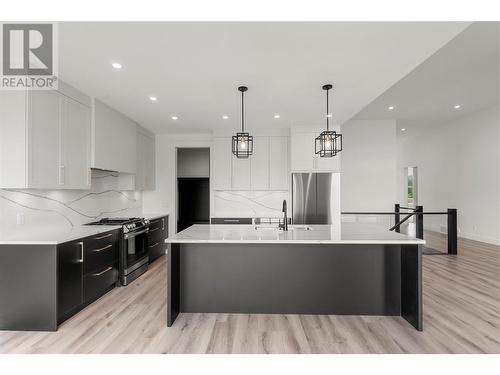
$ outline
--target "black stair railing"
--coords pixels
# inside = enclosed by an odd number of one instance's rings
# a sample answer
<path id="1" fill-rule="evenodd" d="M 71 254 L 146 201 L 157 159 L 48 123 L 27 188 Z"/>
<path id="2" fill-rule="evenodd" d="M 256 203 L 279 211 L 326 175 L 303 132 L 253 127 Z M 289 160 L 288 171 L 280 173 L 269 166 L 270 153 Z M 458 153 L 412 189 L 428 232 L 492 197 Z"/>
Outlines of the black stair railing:
<path id="1" fill-rule="evenodd" d="M 389 230 L 392 231 L 400 232 L 401 225 L 415 215 L 416 238 L 424 239 L 424 232 L 423 219 L 424 215 L 447 215 L 448 255 L 458 255 L 458 234 L 457 209 L 448 208 L 446 212 L 423 212 L 423 206 L 417 206 L 414 208 L 401 206 L 400 204 L 395 204 L 395 212 L 342 212 L 342 214 L 351 215 L 394 215 L 395 223 Z M 401 209 L 409 210 L 413 212 L 401 212 Z M 401 219 L 401 214 L 405 215 L 403 219 Z"/>

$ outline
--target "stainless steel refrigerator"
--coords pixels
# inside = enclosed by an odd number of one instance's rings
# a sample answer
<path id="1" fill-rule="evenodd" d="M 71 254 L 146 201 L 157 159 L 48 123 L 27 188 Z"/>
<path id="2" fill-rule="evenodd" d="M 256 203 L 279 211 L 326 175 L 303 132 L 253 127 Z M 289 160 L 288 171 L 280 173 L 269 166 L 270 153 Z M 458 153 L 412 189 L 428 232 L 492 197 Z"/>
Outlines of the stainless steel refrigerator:
<path id="1" fill-rule="evenodd" d="M 340 177 L 339 173 L 292 173 L 292 220 L 293 224 L 340 224 Z"/>

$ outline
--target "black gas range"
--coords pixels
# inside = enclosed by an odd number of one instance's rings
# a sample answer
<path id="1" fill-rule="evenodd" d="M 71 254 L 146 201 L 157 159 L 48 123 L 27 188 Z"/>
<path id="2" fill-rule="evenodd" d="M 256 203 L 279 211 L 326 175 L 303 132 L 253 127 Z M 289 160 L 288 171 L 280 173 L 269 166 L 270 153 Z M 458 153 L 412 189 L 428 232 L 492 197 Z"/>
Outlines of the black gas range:
<path id="1" fill-rule="evenodd" d="M 148 253 L 148 245 L 147 234 L 149 230 L 149 219 L 132 217 L 134 218 L 104 218 L 98 221 L 85 224 L 88 225 L 118 225 L 122 227 L 122 234 L 120 243 L 119 260 L 119 272 L 121 285 L 125 286 L 142 274 L 147 271 L 149 262 Z"/>

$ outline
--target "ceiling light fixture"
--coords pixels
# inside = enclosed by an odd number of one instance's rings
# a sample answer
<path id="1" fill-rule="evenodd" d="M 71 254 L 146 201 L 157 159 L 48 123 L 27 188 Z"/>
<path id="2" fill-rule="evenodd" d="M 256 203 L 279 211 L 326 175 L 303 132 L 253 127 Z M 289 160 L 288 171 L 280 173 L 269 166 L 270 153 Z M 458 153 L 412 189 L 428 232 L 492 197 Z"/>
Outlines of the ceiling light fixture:
<path id="1" fill-rule="evenodd" d="M 455 106 L 454 104 L 454 109 L 460 109 L 461 107 L 461 105 L 460 104 L 456 104 Z"/>
<path id="2" fill-rule="evenodd" d="M 395 109 L 395 107 L 393 106 L 389 106 L 388 109 L 389 110 L 391 111 Z"/>
<path id="3" fill-rule="evenodd" d="M 228 117 L 230 116 L 224 115 L 223 114 L 222 119 L 226 120 L 230 118 Z"/>
<path id="4" fill-rule="evenodd" d="M 111 64 L 114 69 L 122 69 L 122 65 L 121 64 L 117 62 L 114 62 Z"/>
<path id="5" fill-rule="evenodd" d="M 404 132 L 406 131 L 406 128 L 401 128 L 401 131 Z"/>
<path id="6" fill-rule="evenodd" d="M 330 112 L 329 111 L 329 91 L 333 86 L 330 84 L 326 84 L 321 88 L 326 91 L 326 99 L 327 103 L 326 114 L 326 131 L 323 131 L 315 140 L 315 154 L 317 154 L 321 157 L 331 157 L 336 156 L 338 152 L 342 151 L 342 135 L 336 132 L 329 129 Z"/>
<path id="7" fill-rule="evenodd" d="M 241 132 L 237 132 L 235 136 L 232 137 L 232 153 L 238 158 L 247 158 L 253 154 L 253 136 L 250 136 L 249 133 L 244 131 L 244 93 L 249 89 L 245 86 L 241 86 L 237 88 L 241 93 Z"/>
<path id="8" fill-rule="evenodd" d="M 281 118 L 280 117 L 280 114 L 274 114 L 274 118 L 277 119 Z"/>
<path id="9" fill-rule="evenodd" d="M 172 116 L 171 119 L 174 120 L 178 120 L 178 116 Z"/>
<path id="10" fill-rule="evenodd" d="M 150 101 L 155 102 L 158 100 L 157 97 L 153 96 L 151 96 L 149 97 Z"/>

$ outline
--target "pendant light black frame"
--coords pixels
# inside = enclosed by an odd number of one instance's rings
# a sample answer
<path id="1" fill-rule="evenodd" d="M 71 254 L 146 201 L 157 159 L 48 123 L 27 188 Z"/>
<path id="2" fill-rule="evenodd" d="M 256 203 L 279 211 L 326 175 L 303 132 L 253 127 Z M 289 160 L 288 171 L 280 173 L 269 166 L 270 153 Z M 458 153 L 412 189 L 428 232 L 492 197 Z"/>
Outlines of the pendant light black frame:
<path id="1" fill-rule="evenodd" d="M 342 134 L 329 130 L 329 90 L 334 87 L 330 84 L 326 84 L 321 88 L 326 91 L 327 102 L 326 123 L 326 131 L 323 131 L 315 140 L 315 153 L 321 157 L 331 157 L 336 156 L 338 152 L 342 151 Z"/>
<path id="2" fill-rule="evenodd" d="M 244 93 L 249 89 L 245 86 L 241 86 L 237 88 L 241 93 L 241 121 L 242 131 L 237 133 L 235 136 L 232 136 L 232 153 L 238 158 L 249 158 L 249 156 L 253 154 L 253 136 L 249 135 L 249 133 L 244 131 Z M 237 147 L 240 145 L 245 145 L 245 147 Z"/>

